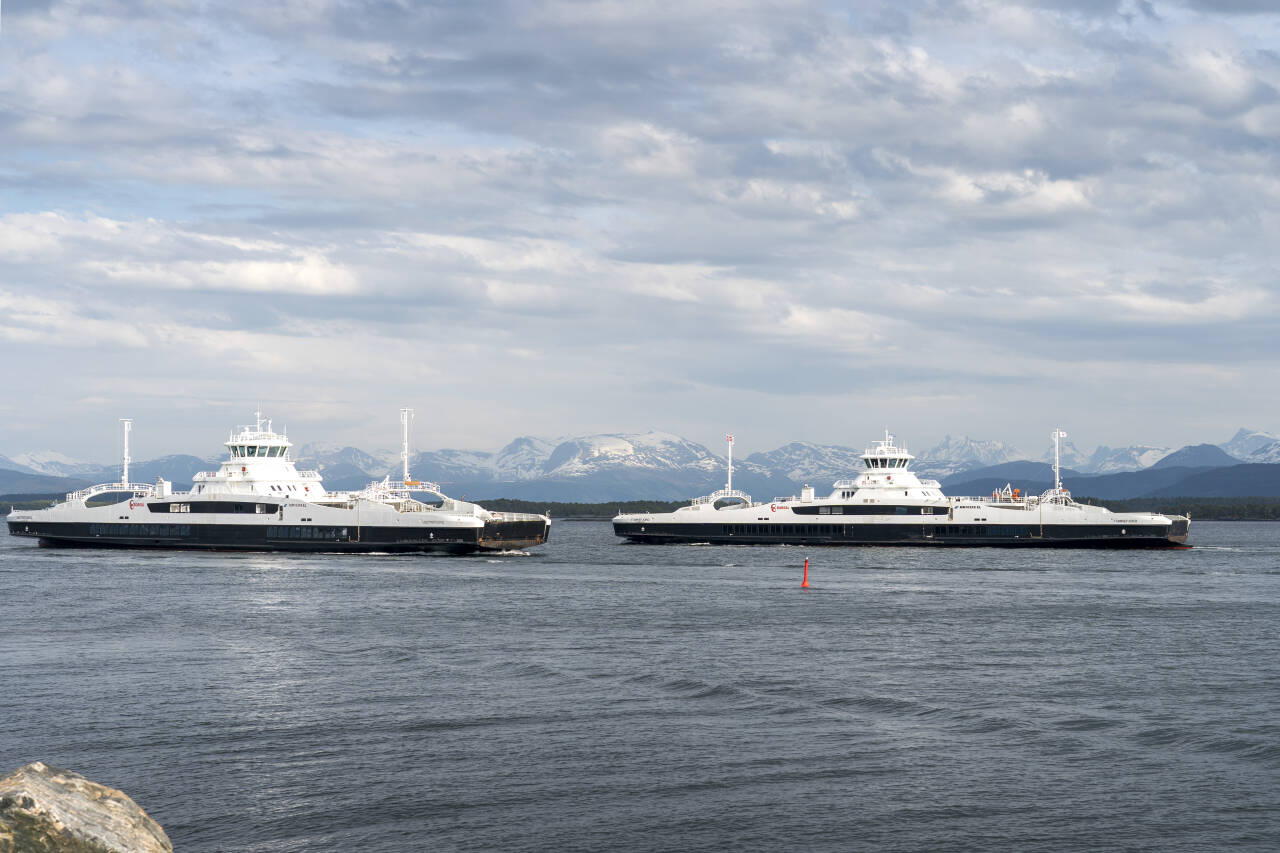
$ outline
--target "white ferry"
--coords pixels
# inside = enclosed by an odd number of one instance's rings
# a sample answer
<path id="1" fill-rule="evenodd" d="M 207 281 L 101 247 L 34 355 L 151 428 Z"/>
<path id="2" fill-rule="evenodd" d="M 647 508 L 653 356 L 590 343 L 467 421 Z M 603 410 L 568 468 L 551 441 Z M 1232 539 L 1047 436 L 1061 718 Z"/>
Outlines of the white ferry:
<path id="1" fill-rule="evenodd" d="M 65 500 L 44 510 L 12 510 L 6 519 L 10 535 L 38 538 L 40 545 L 107 547 L 316 552 L 436 552 L 457 553 L 528 548 L 546 542 L 551 521 L 544 515 L 492 512 L 473 503 L 449 498 L 436 483 L 416 481 L 409 476 L 408 432 L 412 409 L 401 409 L 403 477 L 398 483 L 386 478 L 356 492 L 326 490 L 317 471 L 298 471 L 290 457 L 291 442 L 258 413 L 256 423 L 236 429 L 226 443 L 229 455 L 217 471 L 197 473 L 189 492 L 175 492 L 171 483 L 159 479 L 153 484 L 130 483 L 128 438 L 131 422 L 124 419 L 124 453 L 121 482 L 97 485 L 67 494 Z M 438 500 L 419 501 L 414 494 L 431 496 Z"/>
<path id="2" fill-rule="evenodd" d="M 914 457 L 888 433 L 860 456 L 864 468 L 856 478 L 838 480 L 829 496 L 819 497 L 806 485 L 799 497 L 783 497 L 761 504 L 732 486 L 732 435 L 729 439 L 729 477 L 725 488 L 668 513 L 621 513 L 613 519 L 615 535 L 637 543 L 753 544 L 1149 548 L 1186 548 L 1190 518 L 1142 512 L 1114 513 L 1103 507 L 1076 503 L 1061 483 L 1058 441 L 1066 434 L 1055 428 L 1055 487 L 1035 497 L 1008 486 L 986 497 L 947 497 L 936 480 L 920 480 L 909 467 Z"/>

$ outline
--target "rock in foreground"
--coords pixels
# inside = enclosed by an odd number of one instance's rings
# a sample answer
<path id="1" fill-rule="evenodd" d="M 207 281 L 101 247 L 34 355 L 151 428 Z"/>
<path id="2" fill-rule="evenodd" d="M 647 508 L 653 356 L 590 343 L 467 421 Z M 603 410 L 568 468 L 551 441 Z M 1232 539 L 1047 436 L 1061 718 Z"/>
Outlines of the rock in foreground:
<path id="1" fill-rule="evenodd" d="M 122 792 L 96 783 L 78 774 L 33 762 L 0 780 L 0 853 L 172 853 L 173 847 L 162 828 Z"/>

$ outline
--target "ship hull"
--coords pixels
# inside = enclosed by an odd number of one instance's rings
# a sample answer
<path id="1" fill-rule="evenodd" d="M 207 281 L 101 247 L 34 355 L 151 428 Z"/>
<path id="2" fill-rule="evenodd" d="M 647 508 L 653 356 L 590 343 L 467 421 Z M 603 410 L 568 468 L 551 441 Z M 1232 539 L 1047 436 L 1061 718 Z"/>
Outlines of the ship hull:
<path id="1" fill-rule="evenodd" d="M 36 538 L 43 547 L 136 548 L 185 550 L 326 553 L 368 553 L 372 552 L 465 554 L 480 551 L 517 549 L 545 543 L 548 532 L 546 523 L 540 521 L 491 521 L 482 526 L 417 528 L 405 526 L 366 526 L 262 524 L 198 524 L 107 523 L 63 521 L 8 521 L 9 535 Z"/>
<path id="2" fill-rule="evenodd" d="M 1139 525 L 1081 524 L 1032 525 L 935 523 L 931 524 L 900 524 L 884 523 L 827 525 L 777 523 L 759 524 L 734 524 L 667 522 L 614 522 L 614 534 L 635 543 L 658 544 L 701 543 L 731 545 L 869 546 L 1085 548 L 1121 549 L 1140 548 L 1186 548 L 1188 521 L 1179 517 L 1170 524 Z"/>
<path id="3" fill-rule="evenodd" d="M 479 533 L 478 550 L 497 551 L 517 550 L 544 544 L 548 539 L 550 523 L 544 518 L 537 519 L 497 520 L 487 521 Z"/>

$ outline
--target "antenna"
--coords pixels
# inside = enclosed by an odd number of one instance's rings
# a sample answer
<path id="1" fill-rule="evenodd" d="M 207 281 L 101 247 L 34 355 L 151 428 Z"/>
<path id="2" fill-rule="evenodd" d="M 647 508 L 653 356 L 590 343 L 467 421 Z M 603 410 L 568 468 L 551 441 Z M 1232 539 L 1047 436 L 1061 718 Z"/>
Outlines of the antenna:
<path id="1" fill-rule="evenodd" d="M 1062 488 L 1060 474 L 1060 460 L 1059 439 L 1067 437 L 1067 433 L 1059 429 L 1055 428 L 1053 432 L 1054 448 L 1054 462 L 1055 492 L 1061 492 Z"/>
<path id="2" fill-rule="evenodd" d="M 403 470 L 402 482 L 406 483 L 410 481 L 409 469 L 409 426 L 412 420 L 414 413 L 414 409 L 410 408 L 400 408 L 400 418 L 402 426 L 402 450 L 401 455 Z"/>
<path id="3" fill-rule="evenodd" d="M 127 486 L 130 481 L 129 468 L 131 460 L 129 453 L 129 437 L 131 429 L 132 419 L 121 418 L 120 421 L 123 426 L 123 445 L 122 468 L 122 485 Z"/>
<path id="4" fill-rule="evenodd" d="M 724 436 L 728 446 L 728 477 L 726 487 L 726 491 L 732 491 L 733 449 L 734 437 L 731 433 Z"/>

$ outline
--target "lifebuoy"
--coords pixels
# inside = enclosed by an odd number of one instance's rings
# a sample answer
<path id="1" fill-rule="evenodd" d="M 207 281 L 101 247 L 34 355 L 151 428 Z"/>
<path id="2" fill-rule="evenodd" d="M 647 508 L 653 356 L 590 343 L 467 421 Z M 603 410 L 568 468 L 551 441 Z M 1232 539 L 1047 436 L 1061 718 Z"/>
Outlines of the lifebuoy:
<path id="1" fill-rule="evenodd" d="M 242 466 L 241 470 L 242 472 L 242 473 L 247 471 L 247 470 L 246 466 Z"/>

